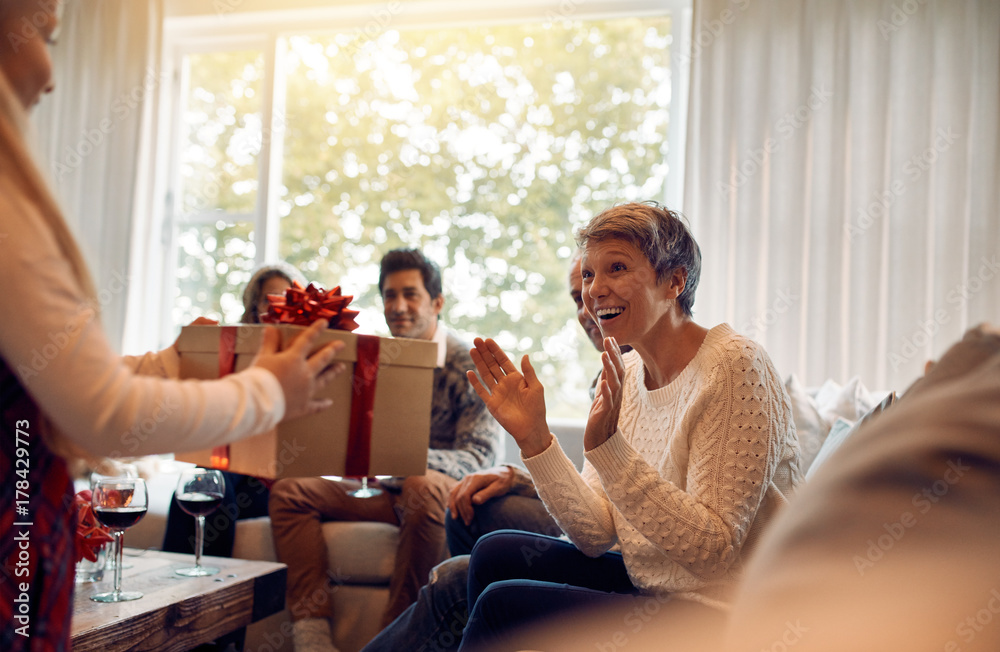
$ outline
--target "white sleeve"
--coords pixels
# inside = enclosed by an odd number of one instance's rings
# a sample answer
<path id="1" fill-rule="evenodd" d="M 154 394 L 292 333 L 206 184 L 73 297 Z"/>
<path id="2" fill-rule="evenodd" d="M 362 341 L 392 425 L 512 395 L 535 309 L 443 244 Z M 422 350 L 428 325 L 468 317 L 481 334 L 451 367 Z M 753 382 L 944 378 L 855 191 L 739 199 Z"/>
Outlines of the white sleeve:
<path id="1" fill-rule="evenodd" d="M 574 544 L 586 555 L 596 557 L 606 552 L 618 541 L 612 513 L 612 505 L 601 485 L 599 477 L 592 465 L 585 460 L 582 473 L 578 471 L 561 447 L 557 438 L 553 436 L 547 449 L 534 457 L 522 459 L 531 474 L 537 491 L 553 518 Z"/>
<path id="2" fill-rule="evenodd" d="M 6 281 L 0 300 L 0 355 L 49 419 L 74 443 L 97 455 L 122 456 L 195 450 L 232 441 L 273 428 L 285 413 L 282 388 L 272 373 L 258 367 L 215 381 L 182 381 L 136 375 L 125 361 L 112 350 L 69 265 L 33 206 L 10 195 L 0 199 L 0 212 L 5 237 L 0 242 L 0 277 Z M 131 360 L 135 368 L 154 361 L 142 357 Z"/>
<path id="3" fill-rule="evenodd" d="M 122 360 L 127 368 L 137 375 L 148 376 L 155 376 L 163 378 L 179 378 L 179 356 L 176 350 L 171 346 L 158 352 L 151 352 L 137 356 L 123 355 Z"/>

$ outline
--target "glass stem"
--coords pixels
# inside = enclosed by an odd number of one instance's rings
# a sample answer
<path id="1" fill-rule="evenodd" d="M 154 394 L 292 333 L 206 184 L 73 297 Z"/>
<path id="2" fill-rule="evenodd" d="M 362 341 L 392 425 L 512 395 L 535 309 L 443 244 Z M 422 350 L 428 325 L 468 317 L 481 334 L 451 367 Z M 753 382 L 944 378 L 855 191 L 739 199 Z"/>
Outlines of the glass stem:
<path id="1" fill-rule="evenodd" d="M 119 596 L 121 592 L 121 579 L 123 560 L 123 530 L 114 530 L 113 534 L 115 542 L 115 559 L 116 561 L 114 569 L 114 593 Z"/>
<path id="2" fill-rule="evenodd" d="M 202 514 L 196 517 L 196 559 L 195 568 L 201 568 L 201 560 L 204 538 L 204 526 L 205 518 Z"/>

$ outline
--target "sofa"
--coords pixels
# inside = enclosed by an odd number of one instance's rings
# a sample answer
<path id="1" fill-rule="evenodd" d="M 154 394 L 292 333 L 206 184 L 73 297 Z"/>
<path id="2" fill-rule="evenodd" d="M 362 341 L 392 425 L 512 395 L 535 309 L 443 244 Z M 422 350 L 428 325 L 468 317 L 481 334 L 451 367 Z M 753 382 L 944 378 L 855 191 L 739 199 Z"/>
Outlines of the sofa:
<path id="1" fill-rule="evenodd" d="M 393 567 L 399 529 L 386 523 L 357 523 L 327 523 L 323 527 L 329 553 L 331 579 L 335 587 L 332 596 L 335 619 L 332 625 L 334 643 L 344 652 L 356 652 L 377 633 L 382 612 L 388 599 L 388 584 Z M 890 404 L 894 394 L 868 391 L 857 377 L 842 385 L 831 380 L 817 387 L 807 389 L 792 375 L 785 382 L 792 404 L 793 414 L 809 476 L 862 422 Z M 157 548 L 161 545 L 167 510 L 181 464 L 168 458 L 153 458 L 140 462 L 140 472 L 148 478 L 150 506 L 147 517 L 126 533 L 126 546 L 138 548 Z M 237 526 L 234 557 L 276 562 L 268 517 L 240 521 Z M 247 632 L 246 650 L 292 652 L 291 625 L 287 610 L 251 626 Z M 565 451 L 580 468 L 583 460 L 582 449 L 584 422 L 580 420 L 552 420 L 550 425 Z M 505 463 L 519 464 L 519 450 L 508 434 L 505 444 Z"/>

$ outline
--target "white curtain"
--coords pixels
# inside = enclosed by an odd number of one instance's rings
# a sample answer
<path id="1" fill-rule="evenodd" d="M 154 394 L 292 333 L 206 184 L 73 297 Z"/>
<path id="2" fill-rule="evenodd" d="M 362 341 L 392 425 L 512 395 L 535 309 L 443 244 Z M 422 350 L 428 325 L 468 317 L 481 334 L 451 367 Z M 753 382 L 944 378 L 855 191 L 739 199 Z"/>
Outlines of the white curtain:
<path id="1" fill-rule="evenodd" d="M 692 34 L 692 69 L 686 160 L 685 209 L 703 250 L 704 268 L 694 310 L 703 324 L 727 321 L 764 344 L 783 375 L 795 373 L 808 385 L 858 376 L 870 388 L 902 390 L 971 325 L 1000 319 L 1000 3 L 991 0 L 696 0 Z"/>
<path id="2" fill-rule="evenodd" d="M 55 92 L 43 99 L 34 116 L 40 159 L 48 165 L 52 183 L 88 259 L 102 305 L 102 322 L 113 345 L 121 346 L 128 295 L 142 290 L 132 282 L 130 268 L 137 254 L 132 248 L 135 226 L 143 220 L 133 220 L 140 197 L 146 194 L 142 188 L 140 146 L 149 130 L 156 94 L 163 81 L 159 75 L 160 34 L 162 27 L 162 3 L 158 0 L 78 0 L 66 3 L 58 44 L 51 48 L 54 68 Z"/>

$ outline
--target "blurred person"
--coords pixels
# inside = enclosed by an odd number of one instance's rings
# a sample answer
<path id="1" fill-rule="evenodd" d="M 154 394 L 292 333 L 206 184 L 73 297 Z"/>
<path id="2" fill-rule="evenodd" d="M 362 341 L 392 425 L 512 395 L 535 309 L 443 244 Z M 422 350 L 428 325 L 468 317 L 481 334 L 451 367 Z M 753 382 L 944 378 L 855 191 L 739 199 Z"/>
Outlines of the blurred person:
<path id="1" fill-rule="evenodd" d="M 1000 533 L 1000 491 L 1000 329 L 985 324 L 969 331 L 918 379 L 893 406 L 851 436 L 797 494 L 792 508 L 783 513 L 761 542 L 734 603 L 726 633 L 726 652 L 774 649 L 780 641 L 795 651 L 810 652 L 905 650 L 909 652 L 994 652 L 1000 648 L 1000 557 L 996 554 Z"/>
<path id="2" fill-rule="evenodd" d="M 339 346 L 326 346 L 310 356 L 309 352 L 326 322 L 317 322 L 286 350 L 278 353 L 279 332 L 271 330 L 250 369 L 216 381 L 183 381 L 139 375 L 176 376 L 179 355 L 174 347 L 139 357 L 119 356 L 112 349 L 99 324 L 97 293 L 78 247 L 26 144 L 27 113 L 53 85 L 48 48 L 59 21 L 59 2 L 4 0 L 0 10 L 0 106 L 0 276 L 10 283 L 0 298 L 0 443 L 0 477 L 4 478 L 0 508 L 0 564 L 4 573 L 0 586 L 0 650 L 69 650 L 73 601 L 76 518 L 68 460 L 108 456 L 120 448 L 123 434 L 139 432 L 135 454 L 169 453 L 221 445 L 270 429 L 282 420 L 312 414 L 330 405 L 312 397 L 344 368 L 330 365 Z M 153 431 L 141 425 L 155 416 L 157 426 Z"/>
<path id="3" fill-rule="evenodd" d="M 427 474 L 380 481 L 382 493 L 370 498 L 353 497 L 348 493 L 358 485 L 350 480 L 334 481 L 323 478 L 296 478 L 280 480 L 271 488 L 270 513 L 277 558 L 288 566 L 288 607 L 292 615 L 294 644 L 297 651 L 334 650 L 330 628 L 331 608 L 327 549 L 321 525 L 329 521 L 374 521 L 400 525 L 400 535 L 383 626 L 394 619 L 414 601 L 430 570 L 447 556 L 444 521 L 448 493 L 461 477 L 493 464 L 503 453 L 502 429 L 475 394 L 465 374 L 473 368 L 467 344 L 439 323 L 444 303 L 440 269 L 416 249 L 399 249 L 388 252 L 381 261 L 379 283 L 386 321 L 394 337 L 436 341 L 439 353 L 434 378 Z"/>
<path id="4" fill-rule="evenodd" d="M 460 649 L 529 647 L 532 641 L 517 637 L 516 628 L 583 608 L 617 609 L 654 596 L 669 610 L 671 601 L 686 601 L 678 608 L 722 617 L 742 570 L 743 558 L 801 478 L 798 445 L 786 389 L 763 348 L 723 323 L 709 330 L 692 321 L 692 307 L 700 273 L 701 252 L 679 215 L 654 204 L 619 204 L 592 219 L 577 237 L 582 247 L 583 301 L 604 335 L 603 373 L 586 427 L 584 472 L 578 472 L 546 425 L 543 390 L 526 355 L 519 371 L 493 340 L 476 339 L 472 357 L 479 375 L 469 379 L 491 412 L 515 440 L 540 496 L 572 543 L 534 534 L 499 530 L 478 540 L 470 559 L 468 600 L 473 606 Z M 618 342 L 634 347 L 623 356 Z M 607 552 L 617 543 L 621 552 Z"/>
<path id="5" fill-rule="evenodd" d="M 231 557 L 235 540 L 237 520 L 267 516 L 269 492 L 271 481 L 233 472 L 223 471 L 225 491 L 222 503 L 206 520 L 203 554 L 212 556 Z M 240 323 L 247 324 L 260 324 L 262 315 L 266 314 L 269 308 L 268 295 L 281 295 L 297 281 L 305 286 L 305 279 L 294 267 L 283 263 L 262 265 L 255 270 L 241 294 L 244 310 Z M 189 554 L 194 553 L 196 543 L 195 534 L 195 518 L 183 511 L 177 502 L 175 494 L 170 501 L 162 545 L 162 551 Z"/>
<path id="6" fill-rule="evenodd" d="M 258 324 L 262 322 L 262 316 L 266 314 L 270 307 L 268 295 L 284 295 L 285 291 L 297 282 L 303 285 L 307 284 L 303 275 L 294 267 L 286 263 L 265 264 L 254 271 L 243 292 L 242 299 L 244 311 L 239 323 L 250 324 Z"/>

